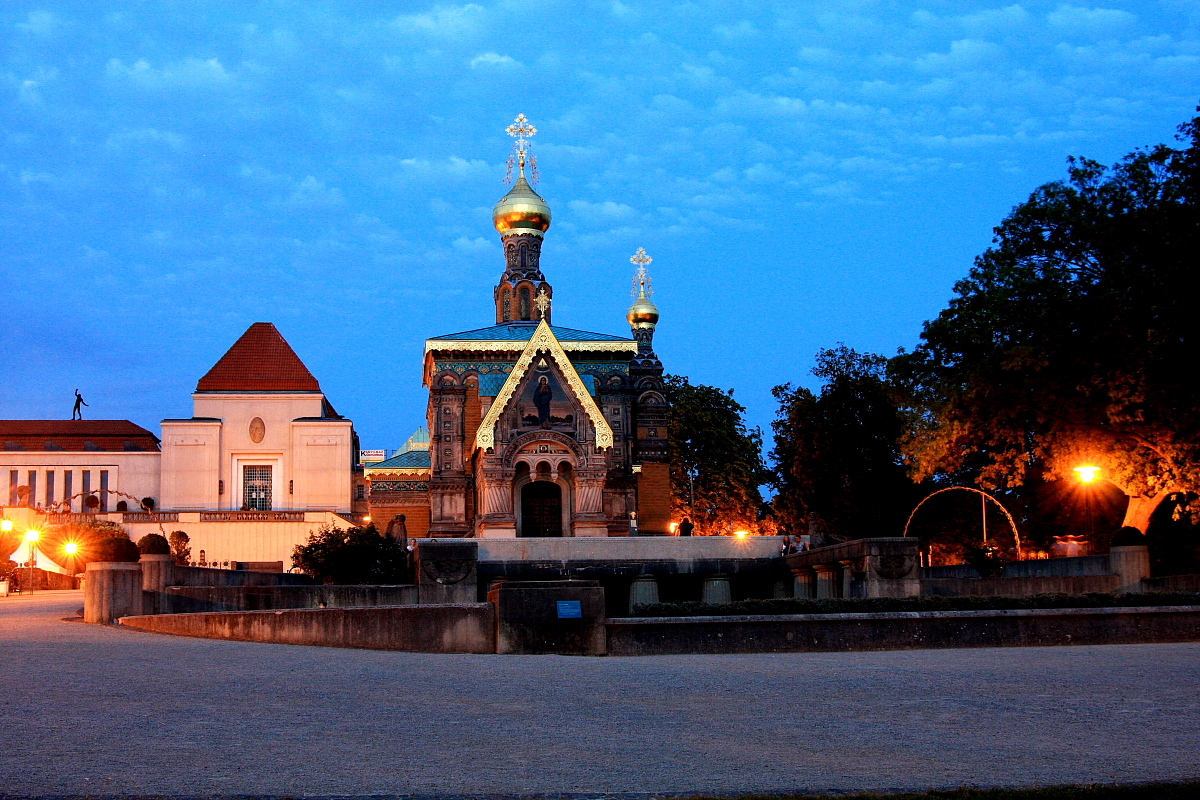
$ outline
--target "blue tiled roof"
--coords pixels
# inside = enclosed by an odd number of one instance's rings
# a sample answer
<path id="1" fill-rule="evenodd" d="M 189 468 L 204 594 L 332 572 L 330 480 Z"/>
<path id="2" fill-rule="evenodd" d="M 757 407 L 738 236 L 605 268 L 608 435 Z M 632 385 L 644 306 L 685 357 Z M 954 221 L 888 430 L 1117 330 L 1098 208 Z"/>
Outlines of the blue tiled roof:
<path id="1" fill-rule="evenodd" d="M 523 341 L 529 340 L 537 327 L 536 323 L 499 324 L 485 328 L 434 337 L 430 338 L 434 340 Z M 557 339 L 561 341 L 634 341 L 630 338 L 554 326 L 550 328 Z"/>
<path id="2" fill-rule="evenodd" d="M 384 461 L 364 465 L 367 469 L 394 468 L 404 468 L 408 469 L 431 468 L 431 456 L 429 450 L 412 450 L 407 452 L 400 453 Z"/>
<path id="3" fill-rule="evenodd" d="M 507 374 L 484 374 L 479 376 L 479 395 L 485 397 L 494 397 L 498 395 L 508 376 Z M 597 389 L 595 376 L 588 374 L 581 374 L 580 377 L 591 395 L 596 396 Z"/>

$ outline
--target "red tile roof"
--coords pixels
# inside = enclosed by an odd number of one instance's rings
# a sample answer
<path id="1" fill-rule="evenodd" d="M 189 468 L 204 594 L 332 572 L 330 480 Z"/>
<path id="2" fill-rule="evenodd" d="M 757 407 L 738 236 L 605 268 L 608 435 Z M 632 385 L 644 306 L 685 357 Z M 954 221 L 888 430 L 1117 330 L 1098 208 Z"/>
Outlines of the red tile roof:
<path id="1" fill-rule="evenodd" d="M 85 451 L 132 452 L 141 451 L 156 452 L 160 450 L 158 436 L 128 420 L 0 420 L 0 443 L 5 451 L 27 451 L 31 452 L 60 451 L 81 452 Z"/>
<path id="2" fill-rule="evenodd" d="M 272 323 L 259 322 L 252 325 L 198 383 L 196 392 L 320 392 L 319 382 L 308 370 Z"/>

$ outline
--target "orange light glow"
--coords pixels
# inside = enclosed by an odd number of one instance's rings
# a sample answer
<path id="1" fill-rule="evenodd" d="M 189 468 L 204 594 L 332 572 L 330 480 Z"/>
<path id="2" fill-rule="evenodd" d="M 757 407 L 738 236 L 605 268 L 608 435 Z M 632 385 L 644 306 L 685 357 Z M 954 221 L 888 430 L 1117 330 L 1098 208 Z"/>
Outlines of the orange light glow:
<path id="1" fill-rule="evenodd" d="M 670 534 L 675 535 L 678 533 L 679 523 L 672 522 L 669 526 Z"/>
<path id="2" fill-rule="evenodd" d="M 371 520 L 371 515 L 370 517 L 369 515 L 364 517 L 364 522 L 365 522 L 369 523 Z"/>
<path id="3" fill-rule="evenodd" d="M 78 549 L 78 545 L 73 542 L 67 542 L 64 546 L 64 552 L 68 555 L 75 555 Z"/>
<path id="4" fill-rule="evenodd" d="M 735 531 L 735 536 L 742 539 L 746 538 L 749 534 L 749 532 L 744 530 Z"/>
<path id="5" fill-rule="evenodd" d="M 7 532 L 11 532 L 13 529 L 13 521 L 5 519 L 5 520 L 0 521 L 0 531 Z"/>
<path id="6" fill-rule="evenodd" d="M 1093 482 L 1097 473 L 1100 471 L 1100 467 L 1090 466 L 1082 466 L 1074 469 L 1080 476 L 1081 481 L 1086 483 Z"/>
<path id="7" fill-rule="evenodd" d="M 40 532 L 34 529 L 28 530 L 25 538 L 29 542 L 37 542 L 40 538 Z"/>

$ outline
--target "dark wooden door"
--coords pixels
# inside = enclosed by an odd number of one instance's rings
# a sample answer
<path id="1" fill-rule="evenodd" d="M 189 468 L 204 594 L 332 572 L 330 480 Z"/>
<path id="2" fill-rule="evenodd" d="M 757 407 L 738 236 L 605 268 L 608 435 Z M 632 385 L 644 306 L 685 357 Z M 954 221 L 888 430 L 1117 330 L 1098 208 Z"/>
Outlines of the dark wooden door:
<path id="1" fill-rule="evenodd" d="M 562 537 L 562 502 L 561 489 L 557 484 L 547 481 L 536 481 L 525 485 L 522 489 L 522 537 Z"/>

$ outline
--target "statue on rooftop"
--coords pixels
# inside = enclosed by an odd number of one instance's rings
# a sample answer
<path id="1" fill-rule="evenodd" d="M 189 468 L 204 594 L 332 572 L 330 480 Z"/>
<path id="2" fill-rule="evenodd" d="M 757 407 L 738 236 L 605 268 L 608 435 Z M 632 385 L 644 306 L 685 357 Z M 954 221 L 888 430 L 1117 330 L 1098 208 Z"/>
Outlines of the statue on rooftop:
<path id="1" fill-rule="evenodd" d="M 89 406 L 83 399 L 78 389 L 75 389 L 75 399 L 71 420 L 82 420 L 81 406 Z"/>

